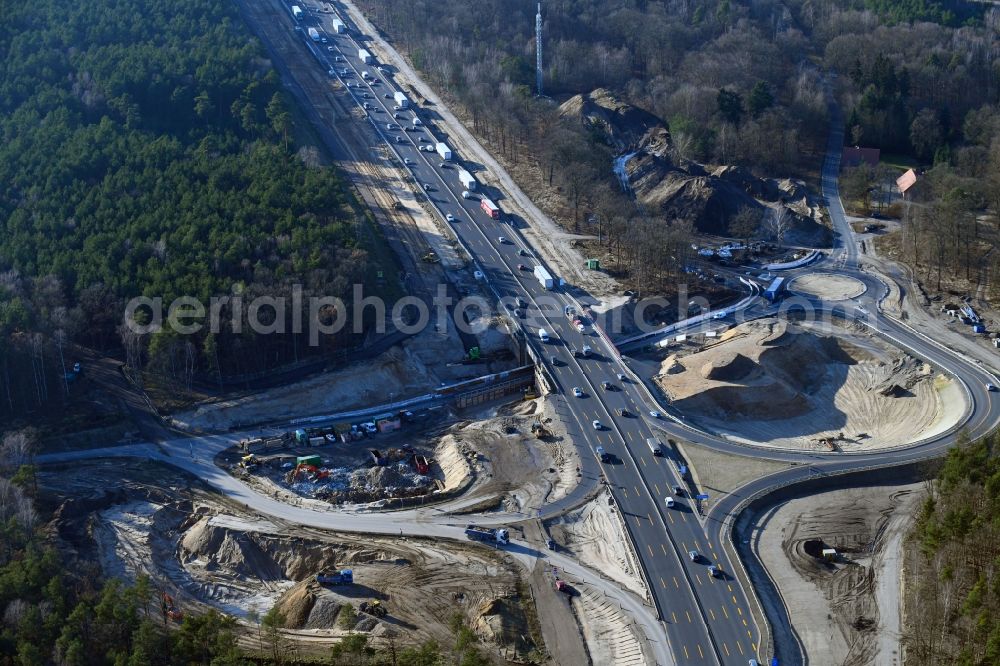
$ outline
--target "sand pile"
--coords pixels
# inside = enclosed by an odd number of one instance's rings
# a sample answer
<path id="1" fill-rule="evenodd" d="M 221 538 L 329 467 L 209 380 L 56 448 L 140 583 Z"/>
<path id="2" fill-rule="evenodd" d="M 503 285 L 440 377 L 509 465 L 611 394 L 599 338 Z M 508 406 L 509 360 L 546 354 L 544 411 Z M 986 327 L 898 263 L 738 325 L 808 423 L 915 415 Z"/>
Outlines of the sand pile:
<path id="1" fill-rule="evenodd" d="M 735 327 L 733 336 L 683 357 L 683 365 L 692 370 L 662 372 L 655 379 L 677 408 L 732 439 L 797 448 L 855 450 L 901 445 L 946 429 L 961 415 L 965 403 L 953 382 L 898 350 L 865 333 L 837 329 L 834 335 L 813 325 L 789 324 L 778 320 L 760 320 Z"/>
<path id="2" fill-rule="evenodd" d="M 244 578 L 251 577 L 267 581 L 283 579 L 281 570 L 271 558 L 263 551 L 251 535 L 212 526 L 208 517 L 203 517 L 186 532 L 179 545 L 180 558 L 183 563 L 199 565 L 207 570 L 224 569 Z"/>
<path id="3" fill-rule="evenodd" d="M 310 579 L 298 583 L 284 594 L 275 605 L 285 618 L 285 627 L 296 629 L 330 629 L 335 627 L 337 617 L 343 607 L 343 602 L 334 594 Z"/>
<path id="4" fill-rule="evenodd" d="M 184 534 L 179 545 L 179 557 L 183 564 L 211 571 L 223 571 L 238 578 L 268 581 L 309 579 L 319 571 L 381 561 L 395 561 L 394 556 L 381 550 L 346 546 L 342 547 L 303 539 L 293 539 L 238 531 L 216 523 L 216 518 L 204 517 L 194 523 Z"/>
<path id="5" fill-rule="evenodd" d="M 525 641 L 525 637 L 530 635 L 526 620 L 520 606 L 505 599 L 495 598 L 481 603 L 473 627 L 474 631 L 484 639 L 497 645 L 508 646 L 513 646 L 517 652 L 524 653 L 529 652 L 532 646 Z"/>

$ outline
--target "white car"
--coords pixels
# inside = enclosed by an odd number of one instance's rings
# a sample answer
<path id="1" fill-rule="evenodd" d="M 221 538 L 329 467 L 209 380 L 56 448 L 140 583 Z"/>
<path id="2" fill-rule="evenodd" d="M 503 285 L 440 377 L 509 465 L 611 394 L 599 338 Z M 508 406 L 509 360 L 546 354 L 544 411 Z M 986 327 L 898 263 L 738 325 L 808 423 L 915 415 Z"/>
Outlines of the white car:
<path id="1" fill-rule="evenodd" d="M 661 418 L 661 414 L 657 411 L 656 410 L 652 410 L 648 412 L 650 413 L 649 414 L 652 418 L 657 419 Z"/>
<path id="2" fill-rule="evenodd" d="M 599 420 L 594 420 L 592 423 L 593 428 L 596 430 L 602 430 L 603 426 Z"/>
<path id="3" fill-rule="evenodd" d="M 328 46 L 327 49 L 329 52 L 333 52 L 334 51 L 334 47 L 332 46 Z"/>
<path id="4" fill-rule="evenodd" d="M 671 497 L 667 497 L 666 499 L 665 497 L 665 506 L 668 508 L 674 508 L 676 504 L 675 500 Z"/>
<path id="5" fill-rule="evenodd" d="M 404 158 L 404 164 L 408 165 L 412 165 L 413 163 L 413 161 L 408 158 Z"/>
<path id="6" fill-rule="evenodd" d="M 498 243 L 503 244 L 505 244 L 507 241 L 506 237 L 502 236 L 499 236 L 498 239 Z"/>
<path id="7" fill-rule="evenodd" d="M 626 378 L 625 377 L 624 373 L 617 373 L 617 379 L 622 382 L 624 382 Z"/>
<path id="8" fill-rule="evenodd" d="M 724 318 L 728 315 L 725 311 L 722 311 L 718 312 L 713 315 L 713 319 L 719 320 Z"/>
<path id="9" fill-rule="evenodd" d="M 374 422 L 367 422 L 362 424 L 362 426 L 366 432 L 370 434 L 374 434 L 378 432 L 377 428 Z"/>
<path id="10" fill-rule="evenodd" d="M 578 387 L 574 387 L 573 389 L 573 393 L 575 397 L 582 397 L 583 395 L 583 391 Z"/>
<path id="11" fill-rule="evenodd" d="M 446 220 L 449 222 L 455 222 L 455 218 L 454 215 L 449 213 L 449 214 L 446 215 Z"/>

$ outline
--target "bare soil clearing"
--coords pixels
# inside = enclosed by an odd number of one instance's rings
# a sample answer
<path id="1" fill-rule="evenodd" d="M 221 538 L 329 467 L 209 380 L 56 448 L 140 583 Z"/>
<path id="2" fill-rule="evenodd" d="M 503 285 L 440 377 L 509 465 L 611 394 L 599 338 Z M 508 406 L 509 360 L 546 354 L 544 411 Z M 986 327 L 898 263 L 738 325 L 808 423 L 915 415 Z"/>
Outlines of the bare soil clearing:
<path id="1" fill-rule="evenodd" d="M 646 595 L 646 589 L 633 554 L 629 546 L 629 542 L 616 507 L 609 505 L 607 492 L 602 494 L 582 507 L 546 522 L 549 531 L 558 546 L 570 552 L 583 563 L 613 579 L 629 590 L 641 596 Z"/>
<path id="2" fill-rule="evenodd" d="M 684 356 L 684 350 L 667 358 L 655 380 L 679 410 L 712 429 L 736 441 L 792 449 L 830 451 L 862 451 L 903 445 L 943 431 L 958 421 L 966 408 L 960 387 L 954 381 L 859 328 L 802 325 L 769 319 L 745 323 L 725 333 L 716 343 Z"/>
<path id="3" fill-rule="evenodd" d="M 41 472 L 42 487 L 63 496 L 75 496 L 56 513 L 55 532 L 77 553 L 94 550 L 105 574 L 132 581 L 139 572 L 151 576 L 155 587 L 170 593 L 182 610 L 198 612 L 209 606 L 242 619 L 249 643 L 254 644 L 255 626 L 247 621 L 252 612 L 263 614 L 276 604 L 287 616 L 286 638 L 298 641 L 302 652 L 318 651 L 347 633 L 336 621 L 344 607 L 378 599 L 389 611 L 384 619 L 361 612 L 352 630 L 366 632 L 377 642 L 391 636 L 403 643 L 433 639 L 446 643 L 453 639 L 449 621 L 457 611 L 488 646 L 514 660 L 523 660 L 536 648 L 526 615 L 525 583 L 515 562 L 506 554 L 470 544 L 338 534 L 299 526 L 287 526 L 246 514 L 217 496 L 190 483 L 182 474 L 157 464 L 124 471 L 121 465 L 82 463 L 75 474 Z M 345 586 L 322 586 L 314 581 L 316 572 L 352 568 L 355 582 Z M 113 477 L 130 477 L 118 491 L 105 492 Z"/>
<path id="4" fill-rule="evenodd" d="M 923 497 L 922 484 L 837 490 L 786 502 L 770 510 L 758 523 L 763 528 L 756 533 L 757 551 L 777 586 L 787 607 L 794 628 L 805 647 L 810 663 L 858 666 L 869 664 L 902 664 L 899 641 L 900 581 L 899 552 L 917 506 Z M 822 548 L 835 548 L 840 555 L 831 563 L 820 557 Z"/>
<path id="5" fill-rule="evenodd" d="M 488 363 L 462 364 L 465 352 L 457 336 L 428 329 L 377 357 L 285 386 L 230 400 L 209 403 L 173 416 L 173 422 L 188 428 L 211 430 L 226 430 L 235 425 L 259 422 L 261 413 L 266 411 L 269 421 L 278 421 L 311 415 L 331 414 L 379 405 L 427 393 L 444 382 L 453 382 L 511 369 L 513 365 L 511 358 Z M 504 346 L 494 345 L 500 351 Z"/>

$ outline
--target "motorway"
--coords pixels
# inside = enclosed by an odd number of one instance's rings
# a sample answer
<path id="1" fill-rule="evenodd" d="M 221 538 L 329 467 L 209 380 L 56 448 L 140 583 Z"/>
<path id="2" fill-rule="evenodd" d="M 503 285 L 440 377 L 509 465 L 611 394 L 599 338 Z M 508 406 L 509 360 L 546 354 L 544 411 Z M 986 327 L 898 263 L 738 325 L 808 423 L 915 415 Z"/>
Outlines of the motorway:
<path id="1" fill-rule="evenodd" d="M 583 310 L 568 292 L 545 290 L 530 272 L 538 262 L 515 228 L 480 211 L 478 198 L 463 199 L 456 166 L 442 161 L 438 155 L 416 149 L 424 132 L 387 131 L 383 122 L 407 122 L 416 111 L 407 111 L 396 121 L 389 97 L 396 88 L 392 78 L 357 60 L 358 43 L 350 29 L 346 35 L 326 34 L 334 54 L 342 56 L 360 87 L 349 88 L 356 100 L 381 110 L 367 112 L 373 125 L 411 171 L 418 188 L 429 185 L 428 198 L 442 216 L 455 216 L 450 226 L 503 306 L 520 297 L 530 305 L 520 323 L 537 362 L 546 367 L 556 389 L 569 403 L 576 427 L 570 431 L 578 445 L 605 448 L 614 461 L 602 470 L 625 520 L 676 663 L 747 663 L 749 656 L 759 657 L 761 635 L 750 614 L 748 595 L 728 572 L 735 571 L 722 545 L 730 537 L 731 521 L 747 499 L 777 487 L 822 476 L 939 457 L 953 441 L 958 427 L 910 447 L 870 454 L 801 453 L 749 447 L 685 425 L 682 421 L 650 417 L 651 410 L 665 411 L 608 340 L 592 328 L 581 334 L 562 313 L 567 304 Z M 970 409 L 961 425 L 975 438 L 1000 424 L 1000 404 L 984 387 L 995 380 L 991 373 L 878 312 L 878 304 L 888 288 L 859 267 L 857 246 L 840 201 L 837 182 L 842 134 L 832 106 L 832 127 L 821 183 L 838 240 L 832 256 L 807 268 L 788 271 L 788 279 L 820 268 L 857 278 L 866 285 L 865 295 L 846 305 L 796 298 L 775 307 L 758 298 L 736 314 L 741 320 L 770 315 L 794 302 L 825 316 L 836 310 L 871 327 L 877 334 L 957 378 L 966 388 Z M 698 515 L 686 484 L 668 458 L 653 455 L 645 442 L 650 438 L 676 437 L 728 453 L 762 456 L 799 464 L 785 472 L 759 479 L 709 505 L 705 519 Z M 787 640 L 787 632 L 776 631 L 775 650 L 787 664 L 801 660 L 795 639 Z M 686 495 L 670 510 L 664 503 L 675 485 L 683 486 Z M 581 349 L 585 343 L 595 350 L 589 358 L 577 358 L 569 348 Z M 713 578 L 707 573 L 710 562 L 722 566 L 724 578 Z M 320 29 L 329 26 L 329 15 L 311 12 Z M 360 72 L 367 69 L 379 82 L 374 86 L 361 81 Z M 538 328 L 545 328 L 552 338 L 547 345 L 538 340 Z M 698 562 L 688 558 L 690 550 L 698 551 Z M 491 198 L 502 204 L 503 198 L 491 192 Z M 611 390 L 602 389 L 602 382 L 610 382 Z M 574 397 L 574 388 L 581 389 L 582 397 Z M 428 145 L 439 140 L 427 134 Z"/>
<path id="2" fill-rule="evenodd" d="M 562 312 L 567 305 L 583 309 L 570 295 L 560 290 L 547 291 L 531 273 L 538 261 L 515 228 L 480 211 L 479 195 L 464 200 L 458 176 L 458 158 L 445 162 L 438 154 L 417 149 L 438 142 L 426 129 L 404 131 L 396 127 L 410 127 L 417 111 L 396 109 L 392 96 L 398 89 L 391 76 L 360 60 L 353 29 L 339 35 L 332 32 L 331 15 L 301 4 L 308 14 L 301 25 L 318 29 L 327 42 L 314 43 L 302 30 L 303 42 L 323 68 L 336 74 L 374 127 L 442 217 L 451 214 L 455 220 L 450 225 L 494 295 L 511 316 L 519 297 L 529 304 L 520 323 L 538 361 L 546 365 L 555 389 L 567 397 L 575 424 L 569 432 L 578 445 L 604 448 L 616 462 L 604 466 L 604 473 L 627 526 L 676 662 L 744 664 L 757 653 L 759 632 L 753 623 L 745 593 L 728 573 L 734 569 L 716 538 L 709 537 L 686 489 L 683 497 L 675 497 L 674 486 L 688 487 L 668 458 L 652 454 L 646 439 L 659 437 L 651 425 L 649 396 L 621 362 L 616 350 L 591 327 L 582 334 Z M 569 349 L 588 345 L 595 351 L 587 358 L 577 358 Z M 542 327 L 552 336 L 548 345 L 537 339 Z M 722 577 L 709 575 L 710 563 L 722 567 Z M 666 508 L 666 498 L 675 498 L 675 508 Z M 581 388 L 582 397 L 573 397 L 574 388 Z M 689 556 L 690 550 L 699 554 L 694 562 Z M 594 429 L 593 421 L 600 421 L 601 429 Z M 611 390 L 600 387 L 609 381 Z"/>
<path id="3" fill-rule="evenodd" d="M 567 305 L 583 311 L 572 295 L 563 289 L 545 290 L 530 270 L 540 262 L 515 228 L 480 211 L 478 197 L 464 199 L 458 177 L 458 155 L 450 163 L 417 147 L 439 141 L 424 127 L 413 132 L 386 127 L 412 126 L 415 110 L 395 110 L 391 94 L 399 89 L 390 74 L 358 60 L 359 43 L 345 12 L 339 12 L 349 27 L 347 34 L 332 34 L 330 15 L 299 2 L 307 14 L 301 25 L 322 29 L 326 43 L 315 43 L 301 30 L 302 43 L 319 65 L 342 81 L 363 115 L 393 152 L 471 258 L 489 290 L 523 333 L 537 363 L 544 366 L 559 400 L 565 401 L 569 435 L 586 456 L 584 472 L 605 478 L 624 519 L 658 615 L 644 624 L 648 635 L 666 638 L 666 643 L 651 641 L 654 659 L 661 664 L 746 664 L 750 658 L 766 659 L 750 603 L 758 603 L 732 574 L 743 564 L 732 562 L 724 545 L 731 539 L 731 522 L 748 497 L 821 475 L 840 474 L 875 466 L 898 465 L 939 455 L 954 441 L 955 429 L 909 447 L 872 454 L 801 453 L 750 447 L 686 425 L 679 419 L 652 416 L 654 410 L 667 414 L 601 331 L 592 326 L 579 332 L 562 312 Z M 824 166 L 823 187 L 838 236 L 838 250 L 822 264 L 830 270 L 858 278 L 868 287 L 865 296 L 848 305 L 844 316 L 863 316 L 877 333 L 955 377 L 966 387 L 970 409 L 963 424 L 974 438 L 1000 424 L 1000 403 L 983 387 L 993 376 L 979 364 L 959 356 L 886 316 L 875 316 L 886 285 L 859 268 L 857 247 L 835 190 L 841 138 L 831 135 L 831 157 Z M 461 531 L 444 517 L 432 520 L 418 511 L 369 516 L 331 511 L 318 523 L 316 511 L 289 506 L 256 493 L 206 460 L 185 459 L 186 441 L 138 451 L 189 469 L 231 496 L 262 512 L 338 529 L 391 533 L 395 531 L 461 538 Z M 704 516 L 698 511 L 687 480 L 680 478 L 672 449 L 664 456 L 654 456 L 647 444 L 649 437 L 663 441 L 673 436 L 721 451 L 800 463 L 789 470 L 757 480 L 709 505 Z M 540 554 L 515 543 L 510 550 L 521 559 L 544 557 L 615 595 L 616 591 L 571 560 L 555 554 Z M 775 630 L 775 650 L 785 664 L 802 661 L 793 635 Z M 772 315 L 777 307 L 756 299 L 726 319 Z M 230 445 L 239 435 L 201 439 L 198 455 Z M 620 590 L 615 597 L 638 618 L 650 618 L 649 611 Z M 810 300 L 803 304 L 828 314 L 836 305 Z M 607 451 L 613 462 L 601 464 L 594 453 L 598 446 Z M 583 359 L 570 352 L 588 344 L 594 351 Z M 720 565 L 724 575 L 716 579 L 708 574 L 708 564 Z M 517 298 L 527 301 L 523 318 L 514 313 Z M 545 328 L 552 338 L 547 344 L 539 340 L 538 329 Z M 561 510 L 555 504 L 540 511 L 543 517 Z M 83 451 L 78 457 L 101 455 L 101 451 Z M 284 19 L 291 31 L 295 24 L 289 12 Z M 675 484 L 683 489 L 683 498 L 673 493 Z M 665 505 L 669 496 L 677 502 L 673 509 Z M 373 78 L 364 82 L 360 72 L 368 71 Z M 786 619 L 771 613 L 771 624 Z M 697 562 L 687 556 L 691 550 L 698 552 Z M 113 455 L 129 455 L 118 448 Z"/>

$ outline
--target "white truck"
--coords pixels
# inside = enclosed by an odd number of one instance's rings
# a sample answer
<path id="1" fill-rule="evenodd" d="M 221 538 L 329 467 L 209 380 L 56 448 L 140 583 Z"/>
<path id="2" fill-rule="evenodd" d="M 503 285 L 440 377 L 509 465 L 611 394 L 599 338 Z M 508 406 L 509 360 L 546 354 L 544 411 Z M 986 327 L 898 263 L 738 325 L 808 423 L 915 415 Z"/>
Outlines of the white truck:
<path id="1" fill-rule="evenodd" d="M 509 544 L 509 533 L 507 529 L 503 528 L 490 528 L 469 523 L 465 529 L 465 534 L 469 539 L 489 543 L 494 543 L 500 545 Z"/>
<path id="2" fill-rule="evenodd" d="M 539 265 L 534 268 L 534 275 L 544 289 L 551 290 L 554 285 L 554 281 L 552 277 L 544 267 Z"/>
<path id="3" fill-rule="evenodd" d="M 401 92 L 394 92 L 394 98 L 395 102 L 401 109 L 405 109 L 409 108 L 409 101 L 405 94 Z"/>
<path id="4" fill-rule="evenodd" d="M 436 151 L 443 160 L 452 160 L 452 152 L 450 148 L 446 144 L 442 142 L 438 142 L 436 145 Z"/>
<path id="5" fill-rule="evenodd" d="M 332 18 L 332 26 L 334 34 L 342 34 L 346 31 L 346 27 L 342 20 L 336 17 Z"/>
<path id="6" fill-rule="evenodd" d="M 477 184 L 475 178 L 467 171 L 461 168 L 458 173 L 459 179 L 465 189 L 469 191 L 473 191 L 476 190 Z"/>
<path id="7" fill-rule="evenodd" d="M 308 30 L 309 37 L 315 42 L 320 42 L 321 38 L 319 33 L 315 27 L 309 27 Z"/>
<path id="8" fill-rule="evenodd" d="M 365 49 L 361 48 L 358 52 L 358 58 L 365 64 L 371 64 L 373 61 L 372 55 Z"/>
<path id="9" fill-rule="evenodd" d="M 302 9 L 296 5 L 291 6 L 291 11 L 294 19 L 297 21 L 301 20 L 303 13 Z"/>
<path id="10" fill-rule="evenodd" d="M 654 456 L 662 456 L 663 454 L 661 443 L 655 438 L 647 438 L 646 442 L 651 451 Z"/>

